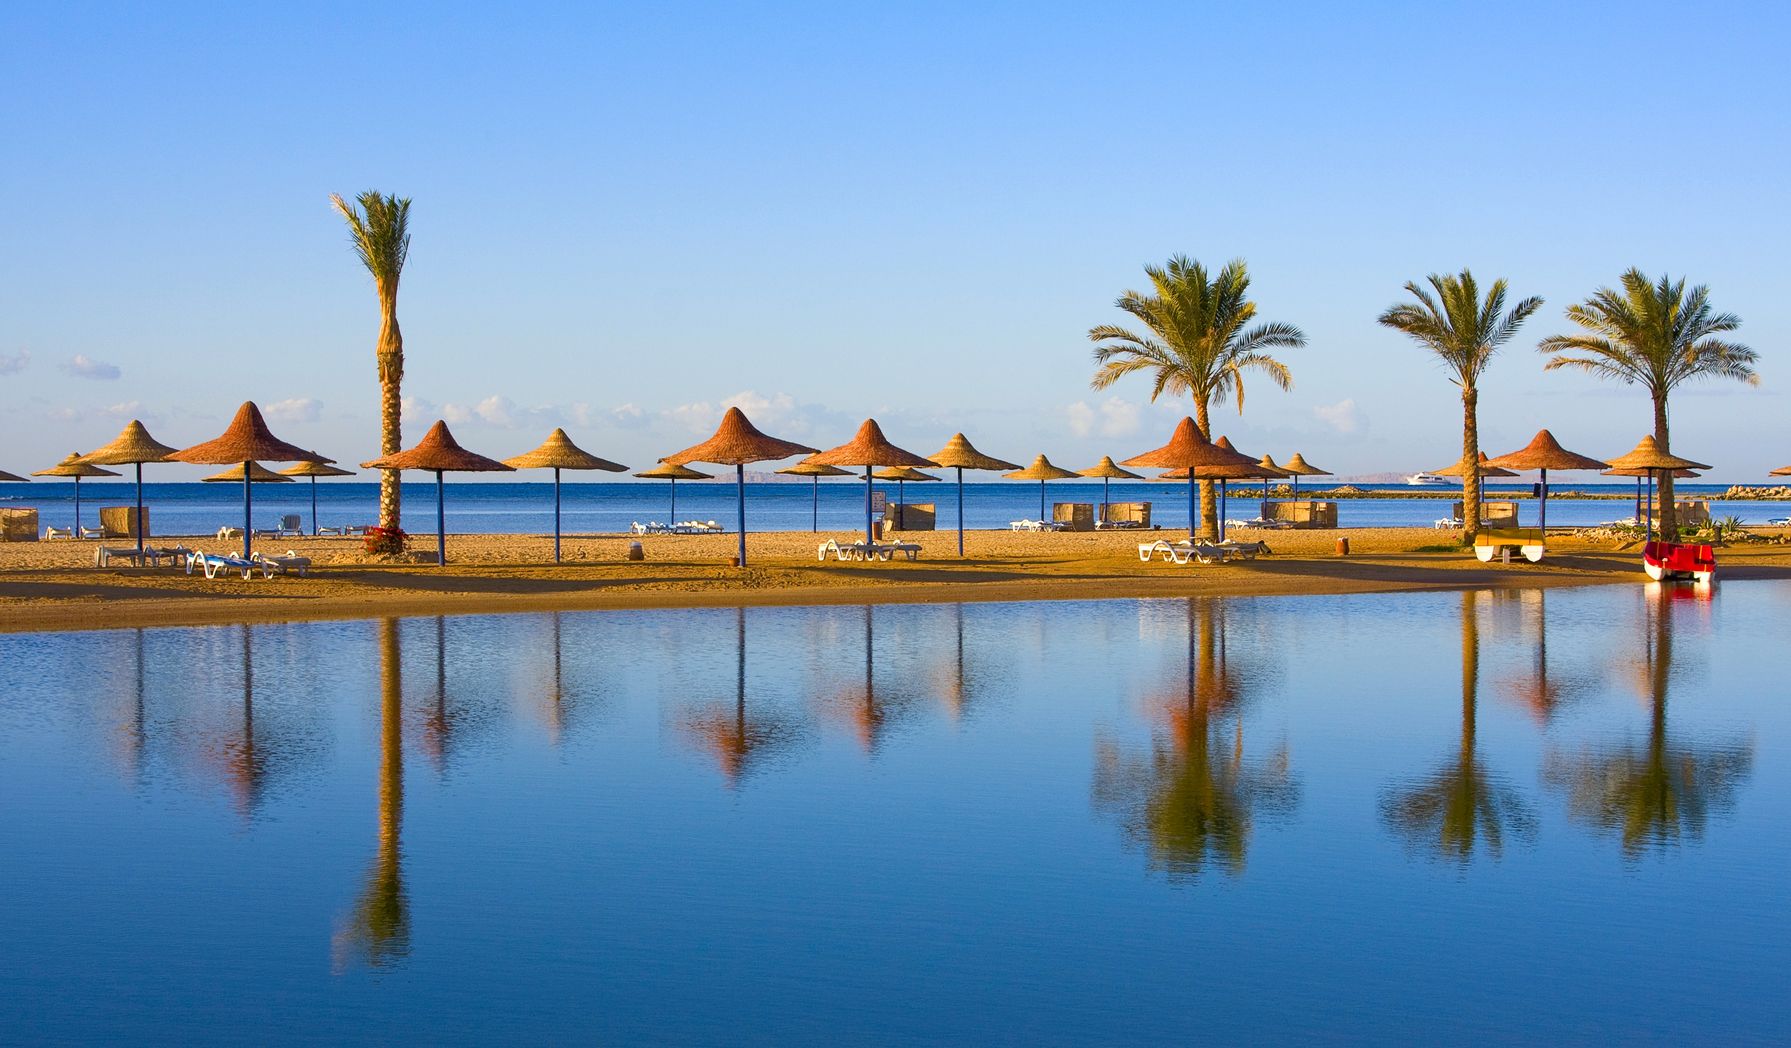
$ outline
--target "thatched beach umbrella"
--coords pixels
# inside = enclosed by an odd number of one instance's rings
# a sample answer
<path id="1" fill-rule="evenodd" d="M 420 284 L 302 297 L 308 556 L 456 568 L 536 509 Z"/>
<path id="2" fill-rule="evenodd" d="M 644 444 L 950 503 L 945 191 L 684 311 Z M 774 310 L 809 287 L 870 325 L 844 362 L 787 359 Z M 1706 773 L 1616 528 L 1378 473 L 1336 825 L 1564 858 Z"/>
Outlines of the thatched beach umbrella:
<path id="1" fill-rule="evenodd" d="M 561 473 L 562 469 L 625 472 L 628 467 L 593 455 L 576 446 L 562 428 L 556 428 L 539 447 L 530 452 L 503 461 L 515 469 L 538 468 L 552 468 L 554 478 L 554 541 L 555 563 L 561 563 Z"/>
<path id="2" fill-rule="evenodd" d="M 1633 450 L 1606 463 L 1613 470 L 1639 469 L 1646 472 L 1649 492 L 1647 503 L 1646 534 L 1651 536 L 1653 532 L 1653 519 L 1652 515 L 1654 474 L 1664 470 L 1709 470 L 1711 466 L 1681 457 L 1662 450 L 1652 435 L 1644 437 Z"/>
<path id="3" fill-rule="evenodd" d="M 1115 463 L 1110 456 L 1103 456 L 1096 466 L 1078 472 L 1078 476 L 1103 479 L 1102 511 L 1099 519 L 1105 520 L 1109 501 L 1109 487 L 1111 479 L 1124 479 L 1143 480 L 1143 476 L 1124 469 Z"/>
<path id="4" fill-rule="evenodd" d="M 675 523 L 676 513 L 676 481 L 681 480 L 702 480 L 713 479 L 714 475 L 705 473 L 679 465 L 662 464 L 654 468 L 633 474 L 636 478 L 655 480 L 666 480 L 670 482 L 671 495 L 670 510 L 671 519 L 667 523 Z"/>
<path id="5" fill-rule="evenodd" d="M 1539 431 L 1528 445 L 1518 451 L 1487 460 L 1489 465 L 1519 470 L 1538 469 L 1540 473 L 1539 527 L 1545 531 L 1549 470 L 1602 470 L 1608 468 L 1605 462 L 1568 451 L 1561 446 L 1547 429 Z"/>
<path id="6" fill-rule="evenodd" d="M 1270 496 L 1270 484 L 1271 480 L 1288 478 L 1296 476 L 1293 472 L 1278 465 L 1270 454 L 1266 454 L 1258 460 L 1258 464 L 1263 470 L 1263 492 L 1262 501 L 1266 503 Z"/>
<path id="7" fill-rule="evenodd" d="M 303 462 L 279 471 L 281 475 L 291 477 L 309 477 L 311 482 L 310 488 L 313 529 L 313 536 L 320 534 L 318 518 L 316 480 L 321 477 L 337 477 L 354 475 L 353 471 L 333 465 L 333 460 L 326 460 L 319 462 Z"/>
<path id="8" fill-rule="evenodd" d="M 438 563 L 445 566 L 445 504 L 443 476 L 445 472 L 500 472 L 513 471 L 513 467 L 493 459 L 469 451 L 458 445 L 445 423 L 438 419 L 417 444 L 411 448 L 360 464 L 365 469 L 400 470 L 411 469 L 435 472 L 437 483 Z"/>
<path id="9" fill-rule="evenodd" d="M 322 456 L 278 439 L 269 430 L 258 407 L 252 402 L 245 402 L 239 409 L 224 433 L 214 439 L 170 454 L 168 460 L 207 465 L 240 464 L 245 471 L 242 476 L 244 499 L 243 557 L 251 556 L 253 528 L 252 523 L 252 464 L 261 461 L 292 462 L 323 462 Z"/>
<path id="10" fill-rule="evenodd" d="M 25 483 L 30 482 L 29 478 L 20 476 L 0 469 L 0 482 Z"/>
<path id="11" fill-rule="evenodd" d="M 166 462 L 175 449 L 154 440 L 140 421 L 132 419 L 112 442 L 82 456 L 80 462 L 101 466 L 130 464 L 135 467 L 136 505 L 135 530 L 137 534 L 138 552 L 141 553 L 144 545 L 142 471 L 143 463 Z"/>
<path id="12" fill-rule="evenodd" d="M 865 492 L 866 542 L 874 541 L 872 513 L 872 467 L 888 466 L 937 467 L 939 463 L 888 443 L 875 419 L 866 419 L 850 442 L 811 457 L 810 461 L 820 464 L 839 466 L 864 466 Z"/>
<path id="13" fill-rule="evenodd" d="M 1498 466 L 1490 465 L 1487 453 L 1481 450 L 1478 456 L 1478 467 L 1475 472 L 1482 478 L 1508 478 L 1518 476 L 1515 471 Z M 1432 471 L 1434 476 L 1451 477 L 1465 477 L 1468 471 L 1459 459 L 1454 465 Z"/>
<path id="14" fill-rule="evenodd" d="M 248 478 L 251 483 L 293 483 L 295 479 L 268 469 L 257 462 L 239 464 L 216 474 L 201 479 L 204 483 L 241 483 L 244 479 L 246 465 Z"/>
<path id="15" fill-rule="evenodd" d="M 1191 540 L 1197 539 L 1198 515 L 1196 479 L 1200 477 L 1215 479 L 1214 470 L 1255 468 L 1255 462 L 1233 451 L 1227 451 L 1210 442 L 1191 418 L 1185 417 L 1175 429 L 1169 442 L 1162 447 L 1124 460 L 1121 465 L 1187 471 Z"/>
<path id="16" fill-rule="evenodd" d="M 1791 476 L 1791 465 L 1778 468 L 1770 471 L 1769 476 Z"/>
<path id="17" fill-rule="evenodd" d="M 680 467 L 694 461 L 736 466 L 737 512 L 739 536 L 738 559 L 743 568 L 746 562 L 744 480 L 744 464 L 788 458 L 796 455 L 813 453 L 816 449 L 800 444 L 771 437 L 756 429 L 737 407 L 729 407 L 715 433 L 709 440 L 662 459 L 661 462 Z"/>
<path id="18" fill-rule="evenodd" d="M 1299 478 L 1303 476 L 1333 476 L 1331 472 L 1310 464 L 1303 458 L 1302 454 L 1296 451 L 1292 457 L 1281 467 L 1292 476 L 1293 497 L 1298 499 L 1298 492 Z"/>
<path id="19" fill-rule="evenodd" d="M 1006 479 L 1037 480 L 1040 484 L 1040 521 L 1045 520 L 1046 496 L 1046 482 L 1050 480 L 1074 479 L 1080 475 L 1075 472 L 1061 468 L 1050 462 L 1044 454 L 1039 454 L 1027 468 L 1003 474 Z"/>
<path id="20" fill-rule="evenodd" d="M 961 558 L 964 554 L 964 530 L 963 471 L 967 469 L 988 471 L 1017 469 L 1019 465 L 983 454 L 971 445 L 962 433 L 956 433 L 947 443 L 943 449 L 931 458 L 942 468 L 952 468 L 956 471 L 958 535 L 958 551 Z"/>
<path id="21" fill-rule="evenodd" d="M 806 459 L 793 466 L 776 471 L 778 474 L 809 477 L 812 481 L 811 533 L 818 533 L 818 482 L 821 477 L 850 476 L 850 471 L 833 466 L 815 463 Z"/>
<path id="22" fill-rule="evenodd" d="M 83 461 L 79 453 L 71 453 L 55 466 L 39 471 L 33 472 L 33 476 L 72 478 L 74 482 L 74 536 L 79 537 L 81 533 L 80 516 L 80 481 L 85 477 L 119 476 L 120 474 Z"/>
<path id="23" fill-rule="evenodd" d="M 1215 440 L 1215 446 L 1238 455 L 1248 462 L 1226 467 L 1218 467 L 1204 475 L 1197 471 L 1197 477 L 1201 479 L 1216 479 L 1219 483 L 1219 510 L 1220 538 L 1223 539 L 1228 513 L 1228 482 L 1233 479 L 1245 480 L 1262 479 L 1266 482 L 1273 476 L 1285 473 L 1277 467 L 1272 473 L 1256 459 L 1237 451 L 1226 436 L 1222 435 Z"/>
<path id="24" fill-rule="evenodd" d="M 905 505 L 905 490 L 904 486 L 906 482 L 939 482 L 941 478 L 907 466 L 900 467 L 888 467 L 873 473 L 873 478 L 886 481 L 893 480 L 898 483 L 898 505 Z"/>

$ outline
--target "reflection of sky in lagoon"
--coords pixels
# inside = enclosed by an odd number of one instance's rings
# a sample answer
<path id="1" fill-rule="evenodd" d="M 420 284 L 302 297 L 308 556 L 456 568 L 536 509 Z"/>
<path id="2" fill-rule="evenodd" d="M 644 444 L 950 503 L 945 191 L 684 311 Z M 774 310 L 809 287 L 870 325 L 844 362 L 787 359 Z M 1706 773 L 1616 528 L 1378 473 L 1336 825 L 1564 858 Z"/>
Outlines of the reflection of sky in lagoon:
<path id="1" fill-rule="evenodd" d="M 867 1037 L 1011 1039 L 1392 1037 L 1763 1037 L 1775 1030 L 1786 957 L 1786 712 L 1775 683 L 1791 588 L 1731 583 L 1708 600 L 1639 586 L 1533 592 L 1308 598 L 592 613 L 0 636 L 0 942 L 0 1028 L 19 1038 L 239 1040 L 259 1032 L 344 1040 L 566 1037 L 705 1039 Z"/>

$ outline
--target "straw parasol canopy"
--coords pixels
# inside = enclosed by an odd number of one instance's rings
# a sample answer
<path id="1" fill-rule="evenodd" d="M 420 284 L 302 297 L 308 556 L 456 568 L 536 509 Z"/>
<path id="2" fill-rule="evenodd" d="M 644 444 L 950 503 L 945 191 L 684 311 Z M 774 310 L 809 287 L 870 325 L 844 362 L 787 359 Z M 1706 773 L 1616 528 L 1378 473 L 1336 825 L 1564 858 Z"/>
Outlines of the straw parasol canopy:
<path id="1" fill-rule="evenodd" d="M 1785 466 L 1770 471 L 1769 475 L 1774 476 L 1791 476 L 1791 466 Z"/>
<path id="2" fill-rule="evenodd" d="M 1301 453 L 1296 452 L 1288 461 L 1283 468 L 1289 473 L 1295 476 L 1329 476 L 1334 475 L 1329 471 L 1309 464 L 1303 457 Z"/>
<path id="3" fill-rule="evenodd" d="M 513 472 L 513 467 L 465 449 L 456 442 L 445 422 L 437 420 L 420 441 L 411 448 L 362 463 L 362 469 L 402 470 L 407 469 L 435 472 L 437 477 L 438 564 L 445 565 L 445 498 L 443 490 L 443 473 L 448 472 Z"/>
<path id="4" fill-rule="evenodd" d="M 142 464 L 149 462 L 165 462 L 176 449 L 154 440 L 139 420 L 131 420 L 113 441 L 81 457 L 82 462 L 95 465 L 118 465 L 129 464 L 135 467 L 136 524 L 133 529 L 137 534 L 138 553 L 142 553 L 145 536 L 142 481 Z"/>
<path id="5" fill-rule="evenodd" d="M 1609 476 L 1632 477 L 1640 479 L 1663 471 L 1633 467 L 1629 468 L 1611 469 L 1602 471 L 1601 475 Z M 1694 479 L 1700 477 L 1700 473 L 1690 469 L 1678 469 L 1673 471 L 1674 479 Z"/>
<path id="6" fill-rule="evenodd" d="M 1602 470 L 1609 467 L 1605 462 L 1569 451 L 1562 447 L 1547 428 L 1537 433 L 1529 444 L 1515 452 L 1489 459 L 1488 465 L 1517 470 L 1535 469 L 1540 471 L 1539 527 L 1546 530 L 1546 516 L 1549 470 Z"/>
<path id="7" fill-rule="evenodd" d="M 252 461 L 302 462 L 323 462 L 323 456 L 278 439 L 271 433 L 258 407 L 253 402 L 244 402 L 223 434 L 211 440 L 168 454 L 167 460 L 197 464 L 218 465 L 239 464 Z"/>
<path id="8" fill-rule="evenodd" d="M 1252 475 L 1257 466 L 1256 462 L 1237 452 L 1223 448 L 1209 441 L 1192 419 L 1185 416 L 1175 429 L 1169 442 L 1162 447 L 1124 460 L 1122 465 L 1187 471 L 1191 539 L 1197 537 L 1196 479 L 1219 479 L 1223 476 L 1233 478 Z"/>
<path id="9" fill-rule="evenodd" d="M 574 444 L 562 428 L 556 428 L 539 447 L 530 452 L 504 460 L 506 464 L 516 469 L 533 468 L 551 468 L 554 475 L 554 551 L 556 564 L 561 562 L 561 471 L 565 469 L 592 471 L 625 472 L 627 467 L 590 454 Z"/>
<path id="10" fill-rule="evenodd" d="M 1707 470 L 1711 468 L 1708 464 L 1699 463 L 1661 450 L 1652 434 L 1644 437 L 1632 451 L 1612 459 L 1605 465 L 1612 469 L 1639 469 L 1651 471 L 1674 469 Z"/>
<path id="11" fill-rule="evenodd" d="M 555 428 L 538 448 L 524 454 L 503 460 L 508 465 L 516 469 L 542 468 L 595 471 L 625 472 L 627 467 L 591 454 L 578 447 L 561 428 Z"/>
<path id="12" fill-rule="evenodd" d="M 1113 479 L 1130 479 L 1139 480 L 1144 479 L 1142 475 L 1126 470 L 1114 462 L 1110 456 L 1104 456 L 1096 466 L 1076 472 L 1078 476 L 1108 480 Z"/>
<path id="13" fill-rule="evenodd" d="M 883 466 L 906 467 L 937 467 L 939 463 L 896 446 L 887 440 L 876 420 L 867 418 L 861 425 L 851 441 L 834 448 L 811 456 L 809 461 L 819 464 L 839 466 L 864 466 L 865 492 L 866 542 L 874 541 L 872 514 L 872 467 Z"/>
<path id="14" fill-rule="evenodd" d="M 962 432 L 953 435 L 943 448 L 933 456 L 933 461 L 943 468 L 951 468 L 956 471 L 958 534 L 958 554 L 964 557 L 964 502 L 963 471 L 967 469 L 989 471 L 1018 469 L 1018 464 L 992 457 L 982 453 L 971 445 Z"/>
<path id="15" fill-rule="evenodd" d="M 71 453 L 56 465 L 45 470 L 35 471 L 31 476 L 69 478 L 118 477 L 119 473 L 104 469 L 87 461 L 77 453 Z"/>
<path id="16" fill-rule="evenodd" d="M 876 471 L 873 475 L 874 479 L 891 480 L 902 482 L 919 482 L 940 481 L 939 477 L 925 473 L 911 467 L 890 467 Z"/>
<path id="17" fill-rule="evenodd" d="M 1257 463 L 1265 472 L 1264 479 L 1270 479 L 1285 478 L 1297 475 L 1294 471 L 1284 468 L 1277 464 L 1271 454 L 1265 454 Z"/>
<path id="18" fill-rule="evenodd" d="M 212 483 L 240 483 L 244 480 L 245 465 L 248 467 L 249 480 L 253 483 L 294 483 L 294 478 L 268 469 L 257 462 L 251 462 L 246 464 L 239 464 L 214 475 L 203 478 L 203 482 Z"/>
<path id="19" fill-rule="evenodd" d="M 353 471 L 341 468 L 333 464 L 333 460 L 326 460 L 318 462 L 309 462 L 299 463 L 279 471 L 281 476 L 310 478 L 313 526 L 312 535 L 320 534 L 317 507 L 317 478 L 349 476 L 354 475 Z"/>
<path id="20" fill-rule="evenodd" d="M 1476 472 L 1481 478 L 1507 478 L 1518 476 L 1515 471 L 1498 466 L 1492 466 L 1486 452 L 1480 451 L 1478 457 L 1479 466 Z M 1465 477 L 1467 472 L 1458 460 L 1456 463 L 1448 467 L 1432 471 L 1435 476 L 1456 477 Z"/>
<path id="21" fill-rule="evenodd" d="M 96 465 L 108 465 L 137 464 L 168 461 L 176 449 L 160 443 L 151 436 L 140 421 L 132 420 L 112 442 L 80 457 L 81 462 Z"/>
<path id="22" fill-rule="evenodd" d="M 10 473 L 6 471 L 0 470 L 0 482 L 10 482 L 25 483 L 29 482 L 29 478 Z"/>
<path id="23" fill-rule="evenodd" d="M 823 477 L 850 476 L 852 471 L 834 466 L 814 462 L 808 459 L 804 459 L 793 466 L 775 471 L 779 474 L 806 477 L 812 480 L 811 533 L 818 533 L 818 480 Z"/>
<path id="24" fill-rule="evenodd" d="M 682 465 L 697 461 L 736 466 L 736 473 L 739 565 L 744 567 L 746 562 L 744 476 L 744 463 L 782 459 L 801 454 L 812 454 L 816 449 L 800 444 L 771 437 L 756 429 L 738 407 L 729 407 L 711 439 L 660 460 L 671 465 Z"/>
<path id="25" fill-rule="evenodd" d="M 1061 468 L 1050 462 L 1045 455 L 1039 454 L 1027 468 L 1003 474 L 1008 479 L 1037 480 L 1041 481 L 1071 479 L 1078 477 L 1079 473 Z"/>

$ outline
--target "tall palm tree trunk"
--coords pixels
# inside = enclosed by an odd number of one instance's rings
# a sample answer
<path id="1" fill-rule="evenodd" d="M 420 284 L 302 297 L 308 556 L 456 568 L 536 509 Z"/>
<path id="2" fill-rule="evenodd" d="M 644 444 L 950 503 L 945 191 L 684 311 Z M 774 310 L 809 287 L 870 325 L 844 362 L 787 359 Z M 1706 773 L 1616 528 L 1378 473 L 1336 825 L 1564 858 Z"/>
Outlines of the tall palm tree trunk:
<path id="1" fill-rule="evenodd" d="M 1199 485 L 1200 536 L 1205 539 L 1217 541 L 1218 536 L 1216 515 L 1217 509 L 1215 486 L 1211 480 L 1200 480 Z M 1196 400 L 1195 406 L 1197 423 L 1208 441 L 1213 439 L 1209 421 L 1209 403 L 1203 398 Z"/>
<path id="2" fill-rule="evenodd" d="M 1674 479 L 1671 470 L 1662 470 L 1660 474 L 1658 491 L 1660 504 L 1659 521 L 1661 534 L 1665 540 L 1675 542 L 1679 540 L 1674 502 Z M 1670 452 L 1666 396 L 1663 392 L 1653 396 L 1654 424 L 1654 436 L 1662 452 Z"/>
<path id="3" fill-rule="evenodd" d="M 1464 544 L 1472 546 L 1477 536 L 1481 514 L 1482 483 L 1478 465 L 1477 389 L 1471 386 L 1464 386 L 1462 396 L 1464 419 L 1463 450 L 1464 479 L 1463 484 L 1463 522 Z"/>
<path id="4" fill-rule="evenodd" d="M 402 449 L 402 413 L 401 382 L 403 370 L 403 351 L 402 338 L 396 315 L 395 296 L 381 293 L 382 322 L 376 353 L 381 391 L 381 455 L 393 454 Z M 381 528 L 395 529 L 399 527 L 401 504 L 400 471 L 386 469 L 381 476 L 379 521 Z"/>

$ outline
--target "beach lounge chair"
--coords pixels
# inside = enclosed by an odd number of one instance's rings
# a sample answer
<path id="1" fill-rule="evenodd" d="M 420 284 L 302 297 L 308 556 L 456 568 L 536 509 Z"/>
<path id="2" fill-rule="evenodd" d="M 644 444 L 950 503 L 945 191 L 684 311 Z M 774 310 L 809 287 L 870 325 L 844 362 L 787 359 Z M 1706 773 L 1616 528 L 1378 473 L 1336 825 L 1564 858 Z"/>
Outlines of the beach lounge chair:
<path id="1" fill-rule="evenodd" d="M 94 566 L 99 567 L 109 567 L 113 560 L 123 560 L 134 566 L 141 565 L 148 551 L 141 553 L 133 547 L 116 548 L 100 546 L 95 549 Z"/>
<path id="2" fill-rule="evenodd" d="M 271 570 L 265 568 L 257 561 L 246 560 L 238 556 L 209 554 L 199 551 L 194 551 L 187 557 L 186 572 L 191 575 L 196 568 L 202 571 L 206 579 L 211 580 L 233 571 L 240 571 L 243 579 L 250 579 L 257 568 L 262 568 L 265 577 L 271 577 Z"/>
<path id="3" fill-rule="evenodd" d="M 295 537 L 302 535 L 302 524 L 300 515 L 294 514 L 281 515 L 276 524 L 266 529 L 257 529 L 256 536 L 277 538 L 290 536 Z"/>
<path id="4" fill-rule="evenodd" d="M 922 548 L 918 543 L 897 542 L 873 544 L 872 551 L 877 558 L 884 561 L 889 561 L 899 554 L 906 554 L 908 561 L 916 561 Z"/>
<path id="5" fill-rule="evenodd" d="M 322 536 L 330 535 L 339 536 L 359 536 L 364 535 L 374 527 L 374 525 L 363 525 L 344 525 L 322 526 L 317 529 L 317 535 Z"/>
<path id="6" fill-rule="evenodd" d="M 181 545 L 170 547 L 145 547 L 143 552 L 144 560 L 155 566 L 162 566 L 163 562 L 167 562 L 170 566 L 179 567 L 185 566 L 193 551 Z"/>
<path id="7" fill-rule="evenodd" d="M 1228 540 L 1217 544 L 1216 548 L 1222 551 L 1227 559 L 1235 559 L 1252 560 L 1261 555 L 1267 555 L 1272 552 L 1266 543 L 1260 541 L 1250 542 L 1241 542 Z"/>
<path id="8" fill-rule="evenodd" d="M 71 539 L 74 537 L 72 528 L 60 528 L 53 526 L 46 526 L 44 536 L 45 540 L 62 539 Z"/>
<path id="9" fill-rule="evenodd" d="M 1456 530 L 1461 529 L 1464 525 L 1463 520 L 1459 517 L 1451 517 L 1447 518 L 1438 518 L 1433 523 L 1433 529 L 1438 530 Z"/>
<path id="10" fill-rule="evenodd" d="M 216 533 L 216 538 L 220 541 L 241 538 L 243 534 L 242 529 L 229 525 L 224 525 L 219 528 Z"/>
<path id="11" fill-rule="evenodd" d="M 1015 532 L 1028 531 L 1034 532 L 1055 531 L 1064 531 L 1064 525 L 1054 521 L 1022 519 L 1010 522 L 1010 529 Z"/>
<path id="12" fill-rule="evenodd" d="M 1478 532 L 1475 542 L 1475 555 L 1482 563 L 1489 563 L 1496 557 L 1508 550 L 1519 552 L 1528 562 L 1537 563 L 1543 559 L 1545 551 L 1545 540 L 1541 528 L 1493 528 Z"/>
<path id="13" fill-rule="evenodd" d="M 1193 561 L 1203 564 L 1222 563 L 1226 558 L 1225 552 L 1220 548 L 1204 542 L 1192 543 L 1185 540 L 1174 542 L 1159 540 L 1152 543 L 1140 543 L 1138 547 L 1140 560 L 1146 562 L 1158 557 L 1166 562 L 1185 564 Z"/>
<path id="14" fill-rule="evenodd" d="M 83 539 L 102 539 L 106 536 L 104 529 L 100 527 L 91 527 L 83 526 L 79 528 L 79 537 Z"/>
<path id="15" fill-rule="evenodd" d="M 304 557 L 289 549 L 284 555 L 272 556 L 256 552 L 252 558 L 261 566 L 268 577 L 277 574 L 295 574 L 301 577 L 307 576 L 311 562 L 310 558 Z"/>
<path id="16" fill-rule="evenodd" d="M 863 541 L 849 541 L 843 544 L 835 540 L 831 539 L 818 546 L 818 561 L 825 561 L 830 553 L 842 562 L 853 560 L 864 560 L 867 556 L 867 547 Z"/>

